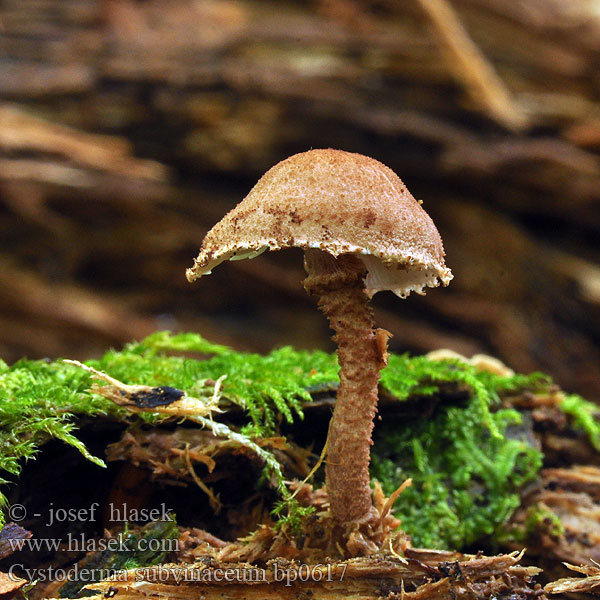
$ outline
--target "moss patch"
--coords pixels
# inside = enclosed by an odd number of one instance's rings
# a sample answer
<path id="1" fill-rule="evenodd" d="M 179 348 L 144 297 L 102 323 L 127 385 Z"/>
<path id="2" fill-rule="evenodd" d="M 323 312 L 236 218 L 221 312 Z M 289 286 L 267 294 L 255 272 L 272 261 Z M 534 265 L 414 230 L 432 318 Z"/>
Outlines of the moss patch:
<path id="1" fill-rule="evenodd" d="M 402 521 L 402 526 L 412 537 L 415 546 L 443 549 L 458 549 L 471 544 L 483 537 L 494 534 L 496 529 L 509 518 L 520 503 L 519 491 L 524 484 L 534 479 L 542 464 L 542 453 L 528 444 L 524 437 L 510 438 L 505 435 L 508 427 L 520 424 L 522 417 L 516 410 L 500 410 L 491 414 L 498 435 L 494 437 L 480 421 L 472 406 L 443 408 L 430 420 L 420 420 L 409 428 L 392 430 L 388 426 L 381 431 L 374 450 L 372 473 L 382 484 L 385 491 L 390 495 L 405 478 L 412 477 L 413 485 L 402 493 L 394 507 L 394 512 Z"/>
<path id="2" fill-rule="evenodd" d="M 18 475 L 25 460 L 34 457 L 40 445 L 51 438 L 59 439 L 77 449 L 85 456 L 100 466 L 104 466 L 103 460 L 90 455 L 84 446 L 73 433 L 74 429 L 73 416 L 79 414 L 92 415 L 118 413 L 119 409 L 111 403 L 87 392 L 91 382 L 89 376 L 83 372 L 58 362 L 34 361 L 22 360 L 10 367 L 0 361 L 0 469 L 5 477 L 0 479 L 0 484 L 7 483 L 6 476 Z M 0 493 L 0 504 L 4 507 L 7 498 Z"/>
<path id="3" fill-rule="evenodd" d="M 382 372 L 381 384 L 387 394 L 402 400 L 434 396 L 449 384 L 464 388 L 467 400 L 460 405 L 439 406 L 431 419 L 412 420 L 410 426 L 380 424 L 373 456 L 373 475 L 380 480 L 388 494 L 410 476 L 415 484 L 396 501 L 395 510 L 417 545 L 458 548 L 494 533 L 518 506 L 520 486 L 535 477 L 543 458 L 518 432 L 521 416 L 516 410 L 500 409 L 499 396 L 525 390 L 542 391 L 552 384 L 548 377 L 541 375 L 503 377 L 479 371 L 472 366 L 455 361 L 431 361 L 426 358 L 391 355 L 388 368 Z M 113 350 L 87 364 L 128 384 L 174 387 L 200 399 L 213 397 L 215 381 L 223 376 L 220 406 L 225 410 L 236 404 L 246 413 L 247 424 L 240 433 L 247 439 L 276 434 L 280 423 L 302 419 L 302 403 L 312 400 L 308 390 L 337 384 L 337 363 L 334 355 L 282 348 L 265 355 L 242 353 L 209 342 L 195 334 L 172 335 L 161 331 L 120 351 Z M 74 422 L 77 415 L 99 415 L 122 420 L 127 412 L 110 401 L 90 392 L 91 374 L 62 362 L 22 360 L 10 367 L 0 361 L 0 468 L 7 478 L 18 475 L 24 461 L 33 457 L 42 443 L 53 437 L 73 446 L 100 466 L 101 459 L 91 456 L 74 434 Z M 600 428 L 596 419 L 597 406 L 570 395 L 561 404 L 575 426 L 585 431 L 596 448 L 600 447 Z M 285 498 L 283 479 L 277 474 L 276 490 Z M 157 421 L 159 416 L 151 414 L 134 417 Z M 292 511 L 287 517 L 296 520 L 300 513 Z M 215 416 L 226 423 L 227 413 Z"/>
<path id="4" fill-rule="evenodd" d="M 159 332 L 138 343 L 129 344 L 123 351 L 111 351 L 98 361 L 87 361 L 87 364 L 128 384 L 140 384 L 154 386 L 169 386 L 184 390 L 188 395 L 200 398 L 212 396 L 213 391 L 212 382 L 223 376 L 221 391 L 223 399 L 240 407 L 247 413 L 249 423 L 244 429 L 244 434 L 266 436 L 275 434 L 280 417 L 291 424 L 295 417 L 302 417 L 301 402 L 312 400 L 307 388 L 336 381 L 338 368 L 335 356 L 322 352 L 297 351 L 290 347 L 281 348 L 264 355 L 237 352 L 224 346 L 215 345 L 194 334 L 171 335 L 166 332 Z M 213 355 L 203 359 L 173 355 L 174 352 Z"/>
<path id="5" fill-rule="evenodd" d="M 392 356 L 384 377 L 385 385 L 400 399 L 438 395 L 445 384 L 457 384 L 468 391 L 468 400 L 459 406 L 445 405 L 437 407 L 431 418 L 411 420 L 409 424 L 383 424 L 379 426 L 372 457 L 371 475 L 379 480 L 387 494 L 391 494 L 406 478 L 412 478 L 414 484 L 400 495 L 394 506 L 394 514 L 402 520 L 403 529 L 410 533 L 415 546 L 449 549 L 462 548 L 485 536 L 493 535 L 520 504 L 519 492 L 523 485 L 535 478 L 542 464 L 543 454 L 527 442 L 525 429 L 519 433 L 523 415 L 512 409 L 500 409 L 500 395 L 522 391 L 540 392 L 550 388 L 551 380 L 546 376 L 538 373 L 508 377 L 480 371 L 468 364 L 454 360 L 435 362 L 423 357 Z M 598 427 L 588 420 L 591 429 Z"/>

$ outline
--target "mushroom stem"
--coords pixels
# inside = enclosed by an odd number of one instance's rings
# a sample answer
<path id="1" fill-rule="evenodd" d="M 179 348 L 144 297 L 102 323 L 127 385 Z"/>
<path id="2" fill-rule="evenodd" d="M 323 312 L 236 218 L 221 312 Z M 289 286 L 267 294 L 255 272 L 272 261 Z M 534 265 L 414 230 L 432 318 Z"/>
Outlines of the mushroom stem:
<path id="1" fill-rule="evenodd" d="M 378 398 L 378 383 L 381 369 L 386 363 L 386 335 L 380 336 L 374 328 L 373 316 L 365 292 L 364 278 L 367 271 L 363 262 L 355 256 L 348 254 L 335 257 L 319 250 L 309 249 L 305 251 L 305 266 L 308 276 L 303 283 L 308 294 L 318 296 L 318 306 L 327 317 L 331 327 L 335 332 L 333 339 L 337 344 L 337 354 L 340 367 L 340 382 L 334 412 L 329 426 L 326 471 L 326 481 L 332 515 L 339 522 L 345 524 L 364 520 L 370 516 L 372 507 L 369 471 L 371 436 Z"/>

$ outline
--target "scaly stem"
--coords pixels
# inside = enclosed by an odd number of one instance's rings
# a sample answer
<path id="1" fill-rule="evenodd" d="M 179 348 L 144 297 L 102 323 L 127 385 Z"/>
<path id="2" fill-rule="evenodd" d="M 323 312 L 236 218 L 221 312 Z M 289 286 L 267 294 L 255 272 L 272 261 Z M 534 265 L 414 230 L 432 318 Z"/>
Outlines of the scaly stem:
<path id="1" fill-rule="evenodd" d="M 329 426 L 326 471 L 326 481 L 332 515 L 340 523 L 349 523 L 363 520 L 370 515 L 372 506 L 369 471 L 371 436 L 378 397 L 378 385 L 380 370 L 385 363 L 385 345 L 378 344 L 371 311 L 364 289 L 365 266 L 361 260 L 351 255 L 342 255 L 338 259 L 318 250 L 306 250 L 305 255 L 305 265 L 308 275 L 303 284 L 307 292 L 318 297 L 318 306 L 327 317 L 331 327 L 335 332 L 333 339 L 338 345 L 337 353 L 340 370 L 340 382 L 334 412 Z"/>

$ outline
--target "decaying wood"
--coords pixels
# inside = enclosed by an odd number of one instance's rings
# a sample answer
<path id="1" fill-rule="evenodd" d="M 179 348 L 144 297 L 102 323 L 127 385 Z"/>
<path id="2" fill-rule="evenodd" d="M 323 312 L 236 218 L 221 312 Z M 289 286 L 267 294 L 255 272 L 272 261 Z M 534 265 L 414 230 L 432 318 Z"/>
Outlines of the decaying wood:
<path id="1" fill-rule="evenodd" d="M 522 490 L 521 506 L 512 517 L 508 528 L 526 528 L 533 509 L 544 513 L 544 520 L 528 530 L 528 537 L 519 543 L 503 542 L 506 549 L 521 549 L 520 543 L 527 545 L 529 558 L 545 568 L 547 579 L 564 575 L 557 567 L 563 560 L 587 564 L 600 559 L 596 549 L 600 546 L 600 472 L 597 455 L 587 437 L 573 429 L 569 419 L 559 407 L 565 396 L 556 386 L 543 394 L 524 393 L 501 398 L 504 406 L 522 411 L 523 423 L 511 433 L 543 451 L 545 468 L 539 479 Z M 228 440 L 219 440 L 210 432 L 178 428 L 170 432 L 134 430 L 125 433 L 121 440 L 109 447 L 108 460 L 123 460 L 151 471 L 158 480 L 191 483 L 189 464 L 183 459 L 187 455 L 196 467 L 196 471 L 206 485 L 218 487 L 224 476 L 221 461 L 225 461 L 229 476 L 253 463 L 260 470 L 263 462 L 248 449 Z M 328 501 L 326 490 L 315 490 L 305 485 L 298 490 L 297 499 L 303 506 L 315 506 L 319 520 L 309 523 L 303 534 L 303 546 L 297 545 L 268 526 L 260 528 L 249 543 L 219 545 L 219 559 L 231 562 L 266 560 L 279 556 L 315 562 L 327 546 L 327 556 L 334 557 L 339 551 L 339 546 L 329 544 L 329 529 L 333 539 L 336 535 L 326 517 Z M 398 402 L 384 396 L 379 407 L 384 420 L 402 415 L 402 421 L 408 424 L 414 419 L 425 419 L 439 402 L 457 401 L 466 392 L 454 384 L 449 384 L 438 395 L 425 400 Z M 275 454 L 289 477 L 304 477 L 316 457 L 298 451 L 293 444 L 279 445 L 277 441 L 268 439 L 264 441 Z M 210 550 L 202 539 L 182 550 L 181 558 L 189 562 L 197 560 Z M 315 392 L 320 399 L 303 407 L 308 419 L 312 411 L 320 411 L 332 404 L 331 392 Z M 505 366 L 487 357 L 478 357 L 476 363 L 485 369 L 506 370 Z M 269 500 L 265 489 L 258 492 L 262 509 L 253 516 L 265 518 Z M 245 519 L 246 530 L 237 527 L 236 535 L 245 535 L 261 523 Z M 410 548 L 405 538 L 392 541 L 403 552 Z M 379 490 L 374 497 L 379 511 L 385 500 Z M 588 465 L 564 467 L 587 459 Z M 356 539 L 354 547 L 357 554 L 363 554 Z M 556 440 L 563 440 L 560 452 Z"/>
<path id="2" fill-rule="evenodd" d="M 0 7 L 0 220 L 0 355 L 9 362 L 24 354 L 87 356 L 161 327 L 197 330 L 210 338 L 242 348 L 264 350 L 286 342 L 309 348 L 325 344 L 328 332 L 301 287 L 302 263 L 300 255 L 236 262 L 192 288 L 183 278 L 205 231 L 233 205 L 268 167 L 295 151 L 332 146 L 372 155 L 393 167 L 430 211 L 443 235 L 455 280 L 450 288 L 399 304 L 396 299 L 375 298 L 378 324 L 395 333 L 391 349 L 425 351 L 446 345 L 468 356 L 482 351 L 498 355 L 517 371 L 541 369 L 552 373 L 564 388 L 599 399 L 600 271 L 597 232 L 600 227 L 600 93 L 598 87 L 600 20 L 591 3 L 554 1 L 446 0 L 403 3 L 325 0 L 309 4 L 242 0 L 212 1 L 52 0 L 5 0 Z M 322 586 L 171 585 L 170 580 L 101 584 L 119 586 L 119 599 L 160 593 L 173 597 L 297 597 L 312 591 L 314 597 L 410 598 L 545 597 L 531 581 L 536 569 L 517 566 L 517 556 L 486 558 L 404 548 L 409 564 L 392 557 L 348 564 L 349 579 Z M 585 563 L 595 556 L 600 512 L 596 455 L 582 437 L 570 431 L 553 398 L 519 399 L 550 465 L 514 520 L 524 519 L 527 506 L 543 505 L 562 520 L 566 534 L 553 539 L 551 529 L 527 541 L 531 557 Z M 178 481 L 195 481 L 227 445 L 212 453 L 181 438 L 161 455 L 159 439 L 140 439 L 121 452 Z M 585 578 L 546 588 L 551 593 L 591 590 L 597 573 L 589 567 Z M 239 568 L 244 548 L 228 546 L 232 566 Z M 225 554 L 224 542 L 205 534 L 203 539 Z M 274 547 L 274 536 L 264 534 L 261 549 Z M 453 17 L 440 21 L 440 7 Z M 206 561 L 200 569 L 221 567 Z M 566 469 L 564 463 L 589 465 Z"/>
<path id="3" fill-rule="evenodd" d="M 166 177 L 166 169 L 159 163 L 135 158 L 131 156 L 132 148 L 123 138 L 88 134 L 63 125 L 54 124 L 32 115 L 13 106 L 0 106 L 0 148 L 6 153 L 37 153 L 58 156 L 84 168 L 88 168 L 127 177 L 163 181 Z M 35 177 L 35 170 L 18 172 L 10 169 L 11 164 L 17 168 L 21 164 L 28 165 L 27 161 L 15 161 L 2 162 L 2 175 L 7 179 L 27 179 Z M 40 169 L 40 175 L 43 179 L 44 170 Z M 44 166 L 41 161 L 37 166 Z"/>
<path id="4" fill-rule="evenodd" d="M 596 566 L 577 566 L 565 562 L 565 566 L 571 570 L 585 575 L 585 577 L 574 577 L 564 578 L 550 583 L 545 586 L 544 590 L 551 594 L 570 593 L 568 594 L 581 593 L 587 593 L 598 594 L 600 586 L 600 569 Z"/>
<path id="5" fill-rule="evenodd" d="M 172 598 L 291 598 L 306 597 L 332 599 L 345 595 L 354 598 L 423 599 L 490 598 L 506 599 L 545 598 L 545 593 L 595 589 L 598 575 L 591 570 L 582 571 L 588 578 L 557 582 L 542 589 L 540 583 L 565 574 L 555 568 L 567 556 L 570 561 L 590 565 L 595 558 L 600 536 L 600 467 L 589 466 L 564 468 L 558 465 L 544 469 L 540 481 L 523 491 L 523 505 L 513 518 L 512 526 L 524 525 L 530 507 L 540 507 L 556 517 L 565 528 L 564 533 L 553 534 L 552 522 L 540 524 L 527 540 L 527 566 L 519 566 L 525 541 L 514 553 L 489 556 L 411 548 L 409 538 L 398 529 L 400 522 L 386 512 L 391 503 L 376 485 L 372 499 L 379 514 L 385 515 L 379 531 L 370 524 L 349 533 L 339 531 L 331 517 L 326 489 L 288 481 L 301 506 L 313 506 L 316 510 L 302 525 L 302 535 L 292 535 L 287 527 L 276 528 L 268 516 L 269 501 L 253 500 L 256 511 L 226 525 L 229 515 L 225 510 L 217 517 L 221 535 L 194 528 L 181 528 L 179 551 L 170 559 L 178 563 L 115 573 L 114 578 L 89 586 L 103 594 L 129 598 L 162 595 Z M 220 439 L 208 431 L 179 427 L 135 427 L 126 432 L 120 441 L 108 447 L 108 460 L 124 460 L 153 472 L 159 481 L 192 486 L 202 477 L 203 485 L 217 486 L 226 476 L 235 478 L 238 467 L 248 470 L 248 463 L 253 465 L 252 481 L 263 464 L 238 442 Z M 504 407 L 515 407 L 523 412 L 523 423 L 515 435 L 541 447 L 547 457 L 545 434 L 569 435 L 568 417 L 556 409 L 565 396 L 557 386 L 542 394 L 503 395 Z M 110 379 L 106 382 L 126 392 L 119 402 L 153 410 L 160 406 L 175 407 L 183 395 L 176 389 L 150 388 L 151 395 L 145 386 L 127 386 Z M 459 398 L 466 392 L 457 384 L 447 384 L 437 397 L 404 402 L 383 401 L 380 406 L 384 420 L 395 408 L 408 418 L 427 418 L 428 405 Z M 276 455 L 290 478 L 308 471 L 307 454 L 277 438 L 263 440 Z M 507 367 L 495 360 L 480 356 L 470 361 L 482 369 L 506 373 Z M 250 504 L 243 501 L 230 505 L 229 513 L 250 513 Z M 145 477 L 141 473 L 137 479 L 126 478 L 135 495 Z M 590 442 L 584 437 L 577 440 L 581 446 Z M 215 520 L 212 506 L 209 519 Z M 323 410 L 323 402 L 313 410 Z M 254 497 L 263 492 L 253 489 Z M 228 498 L 219 497 L 225 506 Z M 150 400 L 158 406 L 146 406 Z M 239 534 L 244 538 L 230 541 Z"/>
<path id="6" fill-rule="evenodd" d="M 185 481 L 189 483 L 192 479 L 185 457 L 187 453 L 195 466 L 204 465 L 203 478 L 209 484 L 227 477 L 232 477 L 230 470 L 223 470 L 220 464 L 221 459 L 253 463 L 257 480 L 264 465 L 263 461 L 248 449 L 233 441 L 219 438 L 209 431 L 204 430 L 179 428 L 172 432 L 134 430 L 125 433 L 122 439 L 106 448 L 108 461 L 126 460 L 137 466 L 143 466 L 150 469 L 154 476 L 164 481 Z M 307 476 L 310 470 L 307 459 L 312 454 L 282 437 L 260 439 L 261 446 L 275 452 L 281 463 L 287 467 L 286 473 L 288 477 L 301 479 Z M 228 469 L 233 465 L 229 462 Z"/>
<path id="7" fill-rule="evenodd" d="M 558 518 L 565 531 L 558 534 L 553 532 L 553 524 L 550 520 L 542 526 L 533 539 L 527 541 L 529 555 L 540 557 L 544 567 L 549 568 L 550 564 L 558 565 L 564 561 L 575 564 L 592 565 L 600 560 L 600 468 L 593 466 L 548 469 L 542 470 L 539 482 L 524 496 L 522 505 L 512 519 L 513 523 L 523 522 L 531 506 L 541 507 Z"/>
<path id="8" fill-rule="evenodd" d="M 24 540 L 28 539 L 32 536 L 31 532 L 23 528 L 12 522 L 10 522 L 5 524 L 0 532 L 0 560 L 1 560 L 9 556 L 18 549 L 19 540 Z"/>
<path id="9" fill-rule="evenodd" d="M 152 331 L 152 325 L 149 320 L 129 311 L 118 302 L 89 292 L 74 285 L 66 285 L 62 288 L 45 284 L 35 274 L 18 268 L 7 261 L 1 261 L 0 274 L 0 284 L 4 288 L 0 301 L 7 308 L 19 306 L 33 318 L 53 320 L 57 325 L 64 322 L 106 335 L 108 339 L 118 339 L 115 332 L 123 326 L 133 338 Z"/>
<path id="10" fill-rule="evenodd" d="M 267 500 L 270 481 L 265 481 L 263 493 L 257 492 L 254 483 L 260 479 L 265 465 L 264 460 L 251 449 L 231 440 L 219 438 L 211 431 L 178 427 L 174 432 L 134 430 L 126 432 L 120 440 L 107 447 L 107 460 L 112 461 L 125 461 L 150 473 L 153 480 L 170 485 L 181 485 L 197 484 L 208 497 L 211 507 L 219 517 L 222 528 L 227 528 L 231 535 L 242 536 L 255 529 L 269 517 L 270 504 Z M 309 460 L 311 453 L 283 437 L 260 439 L 260 446 L 272 452 L 282 466 L 286 479 L 303 479 L 310 473 Z M 228 492 L 223 493 L 223 484 Z"/>
<path id="11" fill-rule="evenodd" d="M 471 39 L 450 4 L 445 0 L 419 0 L 433 27 L 447 56 L 448 68 L 464 86 L 472 101 L 480 105 L 484 113 L 488 114 L 509 129 L 518 131 L 527 127 L 527 118 L 520 107 L 516 107 L 502 81 Z"/>
<path id="12" fill-rule="evenodd" d="M 301 289 L 301 259 L 262 257 L 256 262 L 239 262 L 192 287 L 183 278 L 205 230 L 246 193 L 259 174 L 288 154 L 312 147 L 340 147 L 372 155 L 393 167 L 425 204 L 442 233 L 455 277 L 451 288 L 402 303 L 377 297 L 378 323 L 395 333 L 391 348 L 424 351 L 445 345 L 468 355 L 482 351 L 501 356 L 518 370 L 542 369 L 553 373 L 564 387 L 600 399 L 597 340 L 600 324 L 597 264 L 600 99 L 595 74 L 599 57 L 600 19 L 590 3 L 480 0 L 393 3 L 358 0 L 325 0 L 310 4 L 242 0 L 151 2 L 126 0 L 6 0 L 0 7 L 0 184 L 2 255 L 46 286 L 110 296 L 120 324 L 109 337 L 110 344 L 143 335 L 147 325 L 191 329 L 244 348 L 265 350 L 277 344 L 326 345 L 327 332 Z M 9 362 L 23 355 L 83 355 L 107 345 L 107 332 L 30 310 L 25 302 L 1 307 L 0 352 Z M 6 286 L 20 288 L 20 270 L 12 270 Z M 248 314 L 242 331 L 236 328 L 235 312 Z"/>
<path id="13" fill-rule="evenodd" d="M 28 583 L 27 580 L 13 576 L 3 572 L 0 572 L 0 598 L 3 600 L 8 600 L 16 595 L 18 591 Z"/>
<path id="14" fill-rule="evenodd" d="M 263 568 L 244 563 L 227 563 L 208 558 L 201 562 L 187 565 L 166 565 L 127 572 L 122 577 L 89 586 L 104 593 L 117 592 L 120 597 L 128 599 L 165 595 L 171 598 L 225 598 L 230 599 L 253 598 L 289 598 L 308 597 L 321 600 L 345 597 L 367 599 L 385 598 L 394 599 L 406 598 L 416 600 L 484 597 L 509 598 L 545 598 L 542 590 L 531 581 L 539 571 L 534 567 L 522 567 L 518 565 L 521 553 L 491 557 L 470 556 L 458 553 L 412 550 L 406 560 L 389 555 L 318 564 L 303 564 L 281 559 L 267 562 Z"/>

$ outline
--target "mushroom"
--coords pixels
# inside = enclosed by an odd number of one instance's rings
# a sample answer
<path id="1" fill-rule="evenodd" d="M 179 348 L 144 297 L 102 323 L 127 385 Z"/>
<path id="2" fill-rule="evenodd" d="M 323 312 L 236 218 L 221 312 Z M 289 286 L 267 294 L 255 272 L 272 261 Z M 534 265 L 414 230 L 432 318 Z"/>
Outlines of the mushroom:
<path id="1" fill-rule="evenodd" d="M 434 223 L 393 171 L 376 160 L 362 155 L 333 149 L 318 149 L 294 155 L 271 168 L 243 200 L 206 234 L 194 266 L 187 270 L 187 279 L 192 281 L 208 273 L 223 261 L 257 257 L 263 251 L 297 247 L 304 248 L 304 264 L 308 275 L 303 284 L 308 294 L 316 296 L 319 308 L 326 315 L 333 330 L 340 370 L 340 383 L 327 441 L 326 483 L 333 519 L 344 525 L 366 521 L 373 516 L 369 472 L 371 436 L 378 398 L 379 371 L 386 365 L 388 332 L 375 328 L 369 300 L 378 291 L 390 290 L 403 299 L 412 291 L 423 295 L 425 288 L 449 283 L 453 275 L 445 265 L 442 241 Z"/>

